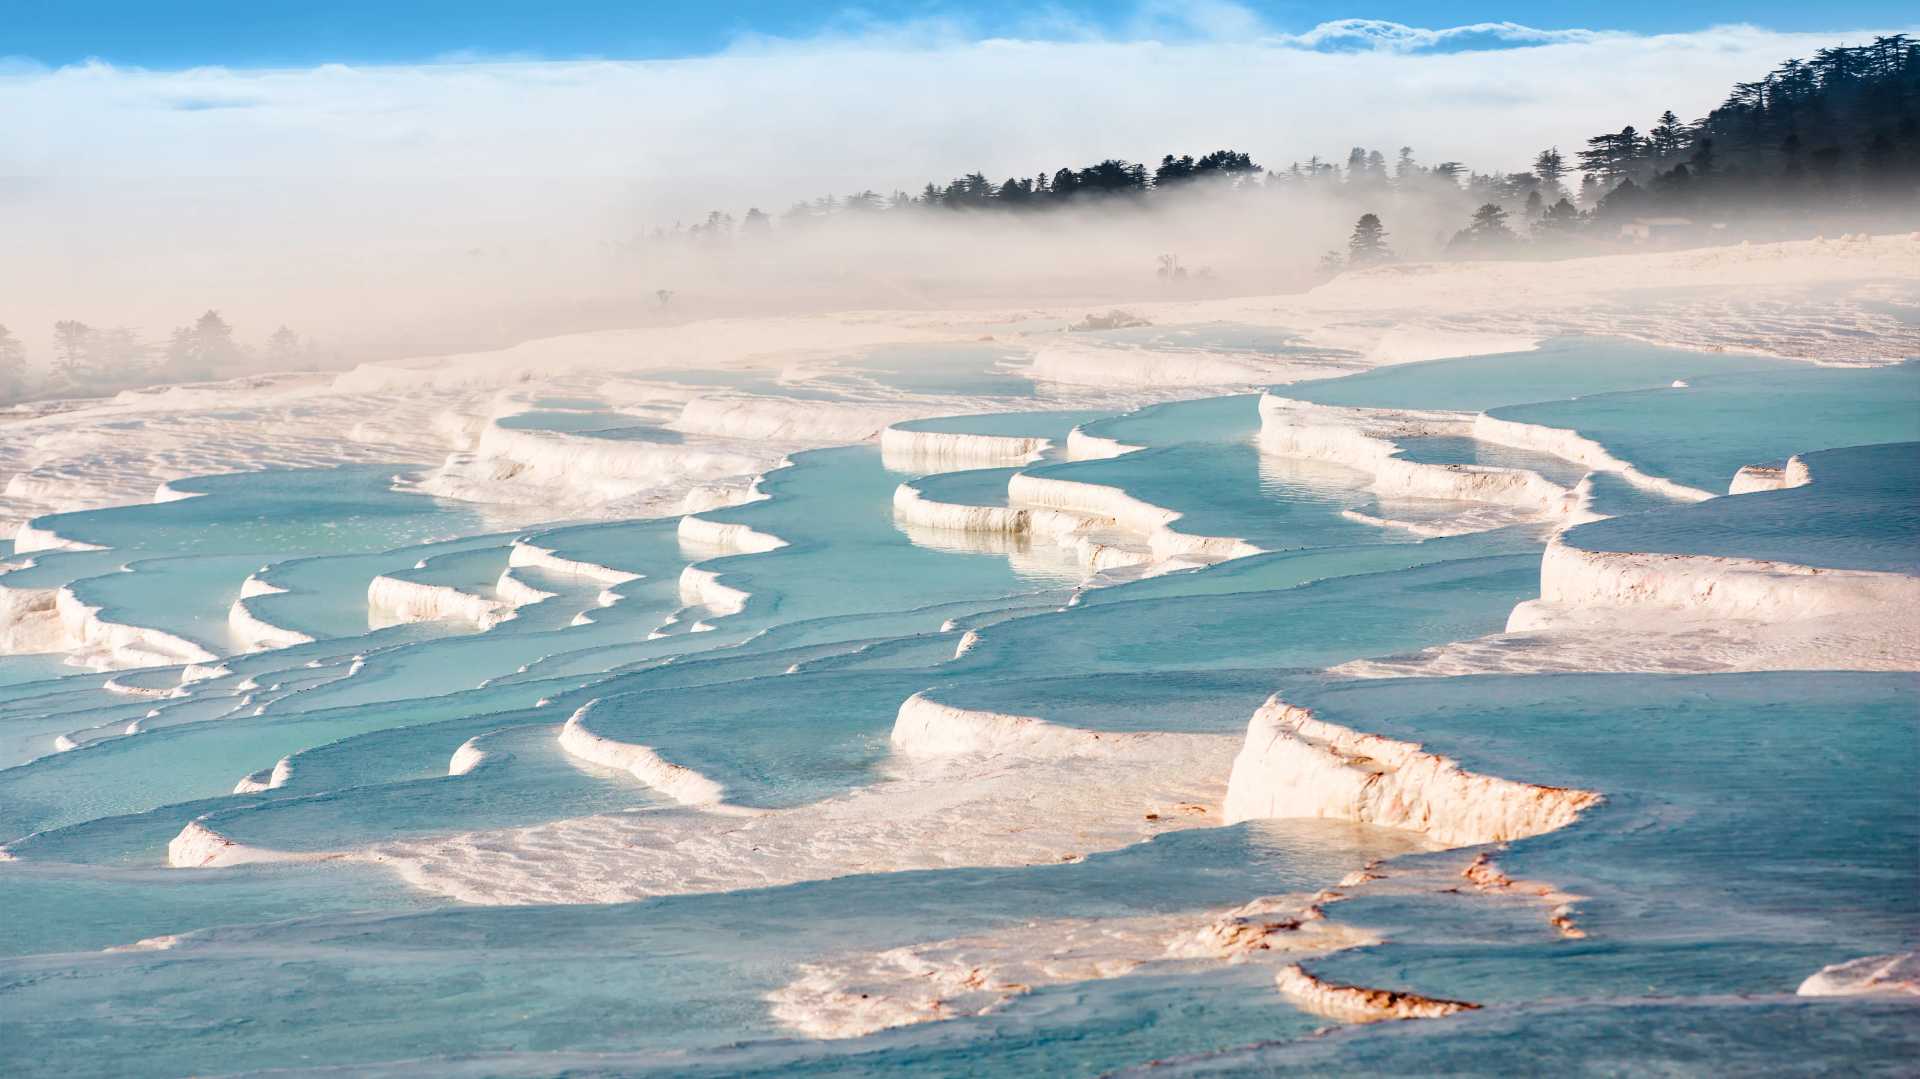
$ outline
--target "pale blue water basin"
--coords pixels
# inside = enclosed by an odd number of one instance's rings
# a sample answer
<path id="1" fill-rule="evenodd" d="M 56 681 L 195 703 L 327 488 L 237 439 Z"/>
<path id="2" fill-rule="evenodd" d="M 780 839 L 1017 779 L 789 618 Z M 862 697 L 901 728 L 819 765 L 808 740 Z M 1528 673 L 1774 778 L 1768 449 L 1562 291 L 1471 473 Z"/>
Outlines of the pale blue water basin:
<path id="1" fill-rule="evenodd" d="M 1123 329 L 1073 332 L 1069 339 L 1092 341 L 1114 346 L 1159 351 L 1189 350 L 1206 352 L 1275 355 L 1343 356 L 1348 354 L 1335 350 L 1302 345 L 1299 334 L 1278 328 L 1217 321 L 1216 322 L 1132 327 Z"/>
<path id="2" fill-rule="evenodd" d="M 69 587 L 74 596 L 87 605 L 100 608 L 99 617 L 108 622 L 130 624 L 160 630 L 194 643 L 216 656 L 237 650 L 228 630 L 228 611 L 240 594 L 241 583 L 261 563 L 258 554 L 142 559 L 128 563 L 124 571 L 76 580 Z"/>
<path id="3" fill-rule="evenodd" d="M 266 923 L 318 914 L 381 908 L 425 908 L 430 904 L 388 874 L 370 867 L 263 866 L 247 873 L 183 874 L 159 867 L 125 868 L 21 862 L 0 868 L 0 904 L 13 914 L 0 921 L 0 956 L 21 956 L 39 953 L 85 953 L 206 926 L 210 912 L 232 923 Z M 75 1074 L 91 1074 L 96 1067 L 69 1055 L 57 1063 Z M 10 1056 L 9 1071 L 19 1067 L 19 1056 Z"/>
<path id="4" fill-rule="evenodd" d="M 114 548 L 124 562 L 132 553 L 163 555 L 217 555 L 262 552 L 283 556 L 399 547 L 476 530 L 479 517 L 469 506 L 391 490 L 392 477 L 408 465 L 354 465 L 328 469 L 260 471 L 174 481 L 174 490 L 199 496 L 166 502 L 50 515 L 36 519 L 36 526 L 74 540 Z"/>
<path id="5" fill-rule="evenodd" d="M 976 434 L 1018 437 L 1044 437 L 1063 444 L 1067 434 L 1075 425 L 1095 421 L 1106 414 L 1087 410 L 1064 410 L 1058 411 L 992 413 L 949 416 L 904 421 L 891 425 L 902 430 L 919 432 Z"/>
<path id="6" fill-rule="evenodd" d="M 483 535 L 364 555 L 324 555 L 280 560 L 254 574 L 266 583 L 288 591 L 249 597 L 246 602 L 254 615 L 267 623 L 319 638 L 351 637 L 367 629 L 367 587 L 374 576 L 404 572 L 420 561 L 453 552 L 497 545 L 504 539 L 498 535 Z"/>
<path id="7" fill-rule="evenodd" d="M 1178 572 L 1081 593 L 1076 602 L 1088 606 L 1153 598 L 1248 593 L 1290 588 L 1330 578 L 1392 572 L 1450 561 L 1498 555 L 1538 554 L 1545 546 L 1545 534 L 1537 528 L 1518 526 L 1426 540 L 1373 543 L 1357 546 L 1262 553 L 1208 567 L 1204 572 Z"/>
<path id="8" fill-rule="evenodd" d="M 1008 502 L 1008 482 L 1021 469 L 1010 468 L 975 469 L 935 474 L 914 479 L 911 484 L 928 500 L 941 503 L 976 506 L 1006 506 Z"/>
<path id="9" fill-rule="evenodd" d="M 1498 860 L 1512 878 L 1546 881 L 1579 897 L 1572 913 L 1587 939 L 1561 940 L 1547 923 L 1543 904 L 1455 894 L 1355 898 L 1338 916 L 1388 931 L 1389 944 L 1327 958 L 1313 968 L 1337 980 L 1492 1004 L 1587 996 L 1787 994 L 1825 965 L 1914 947 L 1920 936 L 1920 808 L 1910 795 L 1920 764 L 1920 679 L 1911 674 L 1777 672 L 1706 676 L 1578 675 L 1401 680 L 1282 689 L 1282 696 L 1327 718 L 1456 757 L 1465 768 L 1535 783 L 1599 791 L 1607 800 L 1561 831 L 1513 842 Z"/>
<path id="10" fill-rule="evenodd" d="M 1736 470 L 1747 464 L 1778 466 L 1793 454 L 1837 447 L 1920 440 L 1920 360 L 1877 368 L 1826 368 L 1803 364 L 1790 367 L 1697 378 L 1687 387 L 1608 394 L 1495 409 L 1490 414 L 1498 418 L 1575 431 L 1643 470 L 1715 494 L 1725 492 Z"/>
<path id="11" fill-rule="evenodd" d="M 1074 864 L 858 876 L 771 889 L 607 906 L 470 909 L 418 914 L 310 917 L 286 923 L 208 930 L 166 952 L 33 956 L 0 961 L 12 1005 L 0 1020 L 8 1039 L 57 1040 L 66 1050 L 62 1069 L 230 1070 L 255 1066 L 263 1054 L 352 1065 L 477 1053 L 530 1054 L 525 1064 L 550 1070 L 571 1051 L 648 1053 L 655 1064 L 738 1069 L 742 1053 L 770 1053 L 785 1063 L 877 1048 L 859 1043 L 796 1043 L 769 1019 L 763 996 L 796 975 L 795 965 L 826 951 L 868 952 L 926 940 L 930 924 L 955 935 L 1017 928 L 1037 918 L 1110 917 L 1216 910 L 1268 892 L 1311 891 L 1359 860 L 1406 851 L 1409 841 L 1393 833 L 1325 822 L 1290 822 L 1179 834 Z M 1048 1017 L 1059 996 L 1024 1002 L 1012 1019 L 937 1024 L 884 1037 L 880 1046 L 920 1043 L 923 1052 L 960 1050 L 980 1067 L 1052 1065 L 1081 1073 L 1216 1043 L 1252 1019 L 1272 1020 L 1276 1029 L 1305 1033 L 1314 1023 L 1250 992 L 1259 974 L 1207 963 L 1204 975 L 1176 962 L 1163 977 L 1095 986 L 1115 1037 L 1059 1045 L 1067 1027 L 1085 1028 L 1088 1008 Z M 1179 1022 L 1155 1022 L 1146 1000 L 1180 999 L 1193 992 Z M 139 1016 L 139 1022 L 106 1026 L 80 1018 L 102 1010 Z M 263 953 L 300 958 L 286 963 L 261 963 Z"/>
<path id="12" fill-rule="evenodd" d="M 1064 675 L 1056 678 L 984 679 L 937 684 L 926 691 L 926 696 L 939 703 L 959 708 L 1033 717 L 1068 727 L 1105 732 L 1164 731 L 1239 735 L 1245 731 L 1249 717 L 1273 691 L 1273 673 L 1267 669 L 1153 672 L 1145 674 Z"/>
<path id="13" fill-rule="evenodd" d="M 776 371 L 716 370 L 685 368 L 660 368 L 635 373 L 637 377 L 683 385 L 714 388 L 737 393 L 783 397 L 789 399 L 822 401 L 847 399 L 844 393 L 812 383 L 788 383 L 781 380 Z"/>
<path id="14" fill-rule="evenodd" d="M 1590 524 L 1569 531 L 1564 538 L 1570 545 L 1589 550 L 1708 555 L 1766 560 L 1828 568 L 1920 574 L 1920 443 L 1910 442 L 1822 451 L 1803 455 L 1815 481 L 1801 487 L 1718 498 Z"/>
<path id="15" fill-rule="evenodd" d="M 1411 461 L 1436 464 L 1453 464 L 1509 468 L 1533 471 L 1552 482 L 1571 489 L 1589 473 L 1585 467 L 1551 455 L 1460 436 L 1422 436 L 1396 438 L 1400 451 L 1397 455 Z"/>
<path id="16" fill-rule="evenodd" d="M 48 554 L 33 567 L 1 578 L 11 587 L 56 587 L 70 582 L 83 602 L 104 607 L 107 620 L 165 630 L 220 654 L 233 650 L 225 628 L 226 613 L 247 575 L 271 561 L 287 557 L 379 551 L 476 530 L 480 517 L 469 507 L 391 490 L 396 465 L 243 473 L 177 481 L 173 489 L 196 496 L 172 501 L 44 516 L 35 525 L 70 539 L 111 549 L 106 551 Z"/>
<path id="17" fill-rule="evenodd" d="M 563 411 L 542 410 L 514 414 L 496 419 L 495 424 L 504 429 L 546 431 L 594 438 L 676 444 L 683 442 L 683 436 L 676 432 L 662 428 L 647 418 L 610 411 Z"/>
<path id="18" fill-rule="evenodd" d="M 434 553 L 420 560 L 421 564 L 393 571 L 388 576 L 421 584 L 446 587 L 476 595 L 490 595 L 495 583 L 506 568 L 510 551 L 506 543 L 496 543 Z"/>
<path id="19" fill-rule="evenodd" d="M 1250 440 L 1259 429 L 1258 396 L 1247 394 L 1167 403 L 1149 406 L 1124 414 L 1081 424 L 1080 429 L 1086 434 L 1115 440 L 1128 446 L 1161 447 L 1190 442 L 1236 442 Z"/>
<path id="20" fill-rule="evenodd" d="M 478 520 L 414 527 L 345 489 L 267 520 L 181 517 L 150 551 L 100 553 L 123 604 L 182 619 L 163 585 L 228 579 L 212 562 L 286 546 L 264 577 L 299 586 L 279 601 L 342 637 L 233 659 L 178 697 L 114 697 L 97 674 L 0 687 L 0 749 L 80 730 L 82 747 L 0 772 L 0 904 L 41 917 L 0 928 L 0 1044 L 60 1047 L 7 1057 L 21 1074 L 209 1073 L 323 1065 L 371 1074 L 881 1073 L 1089 1075 L 1266 1040 L 1281 1044 L 1223 1065 L 1335 1071 L 1322 1047 L 1341 1043 L 1390 1072 L 1495 1059 L 1569 1070 L 1739 1063 L 1880 1065 L 1898 1015 L 1869 1003 L 1816 1009 L 1779 996 L 1824 963 L 1915 946 L 1920 820 L 1906 791 L 1920 761 L 1913 677 L 1794 673 L 1713 677 L 1582 676 L 1328 683 L 1320 668 L 1497 632 L 1513 605 L 1536 595 L 1543 530 L 1519 527 L 1421 542 L 1344 520 L 1348 485 L 1278 473 L 1252 451 L 1253 397 L 1165 405 L 1106 422 L 1078 415 L 949 418 L 930 428 L 1061 436 L 1073 421 L 1153 449 L 1113 460 L 1040 467 L 1104 480 L 1184 513 L 1196 532 L 1294 538 L 1302 548 L 1082 592 L 1041 576 L 1009 551 L 914 542 L 891 519 L 895 485 L 870 446 L 805 454 L 766 481 L 771 500 L 704 514 L 784 537 L 787 548 L 702 563 L 753 596 L 741 615 L 679 609 L 680 551 L 673 520 L 550 527 L 529 537 L 562 557 L 644 575 L 622 584 L 529 567 L 514 572 L 556 596 L 481 634 L 414 626 L 361 634 L 343 621 L 375 569 L 471 590 L 491 589 L 511 537 L 479 534 Z M 1474 851 L 1430 853 L 1417 836 L 1316 820 L 1185 831 L 1067 863 L 850 877 L 601 907 L 464 908 L 404 887 L 392 873 L 351 860 L 162 871 L 167 842 L 194 819 L 260 848 L 320 855 L 602 813 L 692 815 L 626 773 L 582 764 L 558 747 L 559 724 L 591 700 L 586 725 L 718 780 L 737 804 L 789 808 L 896 777 L 887 733 L 909 695 L 1115 734 L 1158 729 L 1233 738 L 1274 690 L 1354 727 L 1414 740 L 1496 776 L 1599 789 L 1609 800 L 1572 827 L 1501 852 L 1503 869 L 1572 890 L 1585 941 L 1559 940 L 1532 898 L 1429 890 L 1330 904 L 1329 915 L 1382 931 L 1384 945 L 1307 962 L 1330 977 L 1483 1001 L 1473 1018 L 1330 1038 L 1272 988 L 1279 955 L 1239 963 L 1153 958 L 1124 976 L 1043 987 L 996 1010 L 844 1040 L 812 1041 L 777 1023 L 766 996 L 822 960 L 1063 919 L 1174 915 L 1191 927 L 1256 896 L 1317 891 L 1376 857 L 1452 881 Z M 1910 568 L 1910 447 L 1809 455 L 1814 486 L 1668 509 L 1626 487 L 1595 490 L 1637 516 L 1582 529 L 1761 558 L 1813 553 L 1857 567 Z M 985 396 L 998 369 L 969 361 L 849 372 L 849 384 L 958 377 Z M 1013 470 L 936 475 L 916 482 L 953 500 L 987 505 Z M 1411 447 L 1439 463 L 1562 464 L 1452 439 Z M 334 512 L 370 545 L 333 558 L 324 520 Z M 123 674 L 130 691 L 167 692 L 178 669 Z M 97 951 L 161 933 L 187 934 L 171 950 Z M 281 787 L 233 796 L 239 777 L 263 778 L 285 757 Z M 447 771 L 467 743 L 487 756 L 466 775 Z M 525 857 L 570 859 L 590 852 L 533 845 Z M 137 713 L 147 732 L 115 735 Z"/>
<path id="21" fill-rule="evenodd" d="M 1182 515 L 1168 527 L 1182 534 L 1238 538 L 1266 551 L 1385 542 L 1398 538 L 1390 532 L 1343 517 L 1342 512 L 1373 506 L 1375 498 L 1359 485 L 1363 477 L 1345 470 L 1299 467 L 1267 461 L 1249 441 L 1204 442 L 1195 441 L 1144 450 L 1114 458 L 1039 466 L 1028 470 L 1032 475 L 1115 487 L 1140 500 Z"/>
<path id="22" fill-rule="evenodd" d="M 978 645 L 950 665 L 957 671 L 1045 677 L 1063 672 L 1270 669 L 1330 666 L 1353 659 L 1399 654 L 1444 641 L 1463 639 L 1500 631 L 1513 605 L 1538 593 L 1538 557 L 1512 555 L 1464 559 L 1388 572 L 1317 580 L 1294 588 L 1206 595 L 1111 600 L 1005 622 L 981 631 Z"/>
<path id="23" fill-rule="evenodd" d="M 1574 1075 L 1623 1074 L 1668 1075 L 1696 1074 L 1799 1075 L 1831 1073 L 1868 1076 L 1905 1076 L 1920 1047 L 1920 1005 L 1896 999 L 1722 998 L 1684 1001 L 1652 997 L 1621 1002 L 1553 1002 L 1491 1010 L 1415 1024 L 1386 1023 L 1340 1029 L 1324 1037 L 1255 1042 L 1244 1048 L 1145 1065 L 1120 1075 L 1177 1077 L 1477 1074 L 1494 1066 L 1502 1073 Z"/>
<path id="24" fill-rule="evenodd" d="M 481 829 L 519 827 L 563 818 L 633 810 L 662 804 L 664 800 L 629 775 L 579 762 L 559 748 L 557 722 L 502 726 L 511 719 L 503 714 L 480 721 L 460 720 L 409 733 L 456 746 L 469 745 L 486 756 L 470 772 L 447 775 L 448 750 L 422 775 L 381 781 L 366 774 L 353 775 L 351 785 L 331 788 L 320 782 L 303 783 L 307 793 L 203 815 L 204 824 L 238 843 L 279 851 L 354 851 L 381 842 Z M 295 768 L 323 764 L 303 757 Z"/>
<path id="25" fill-rule="evenodd" d="M 0 656 L 0 688 L 38 683 L 73 673 L 73 669 L 65 664 L 62 658 L 56 655 L 29 655 Z"/>
<path id="26" fill-rule="evenodd" d="M 856 357 L 834 362 L 834 372 L 819 380 L 828 385 L 844 385 L 856 389 L 870 383 L 892 390 L 910 393 L 991 397 L 1029 397 L 1035 393 L 1033 383 L 1012 370 L 1014 364 L 1025 359 L 1026 351 L 991 342 L 960 342 L 952 343 L 887 345 L 875 347 Z"/>
<path id="27" fill-rule="evenodd" d="M 889 755 L 886 739 L 901 703 L 928 683 L 925 671 L 900 671 L 793 673 L 677 689 L 659 688 L 604 697 L 581 720 L 588 731 L 620 742 L 649 745 L 666 759 L 722 784 L 730 803 L 766 808 L 796 805 L 818 800 L 882 778 L 873 769 Z"/>
<path id="28" fill-rule="evenodd" d="M 700 563 L 702 568 L 720 573 L 723 584 L 752 594 L 745 612 L 725 620 L 756 628 L 799 617 L 816 618 L 915 608 L 966 598 L 1031 592 L 1039 582 L 1021 577 L 1005 558 L 987 551 L 959 555 L 915 545 L 893 525 L 891 505 L 898 477 L 884 470 L 876 447 L 858 446 L 796 454 L 791 467 L 770 473 L 761 486 L 771 499 L 700 514 L 705 520 L 743 524 L 785 540 L 789 545 L 767 554 L 719 557 Z"/>
<path id="29" fill-rule="evenodd" d="M 1537 350 L 1416 362 L 1377 368 L 1336 379 L 1286 385 L 1272 390 L 1279 396 L 1326 405 L 1379 408 L 1436 409 L 1477 412 L 1507 406 L 1670 385 L 1674 381 L 1721 375 L 1749 377 L 1806 370 L 1804 362 L 1663 348 L 1629 341 L 1595 337 L 1572 337 L 1547 340 Z"/>

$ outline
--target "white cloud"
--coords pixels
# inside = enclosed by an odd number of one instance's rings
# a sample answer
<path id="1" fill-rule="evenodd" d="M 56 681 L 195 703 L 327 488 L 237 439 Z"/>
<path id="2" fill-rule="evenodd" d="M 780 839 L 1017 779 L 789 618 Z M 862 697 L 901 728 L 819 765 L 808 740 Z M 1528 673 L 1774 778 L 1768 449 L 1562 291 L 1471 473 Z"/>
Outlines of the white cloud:
<path id="1" fill-rule="evenodd" d="M 1304 33 L 1282 36 L 1281 41 L 1313 49 L 1361 49 L 1406 52 L 1452 47 L 1491 49 L 1529 45 L 1590 43 L 1611 36 L 1628 36 L 1586 29 L 1539 29 L 1511 22 L 1487 22 L 1440 29 L 1416 28 L 1388 21 L 1356 18 L 1325 22 Z"/>

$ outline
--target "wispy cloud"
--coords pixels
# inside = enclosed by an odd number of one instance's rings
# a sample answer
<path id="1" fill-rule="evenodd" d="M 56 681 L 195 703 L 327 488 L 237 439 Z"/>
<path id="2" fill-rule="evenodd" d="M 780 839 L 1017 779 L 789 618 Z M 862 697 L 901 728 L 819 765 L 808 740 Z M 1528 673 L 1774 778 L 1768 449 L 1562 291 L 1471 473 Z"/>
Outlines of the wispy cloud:
<path id="1" fill-rule="evenodd" d="M 666 217 L 862 186 L 911 186 L 975 168 L 1000 176 L 1115 154 L 1135 158 L 1233 145 L 1271 163 L 1364 145 L 1390 150 L 1404 143 L 1487 170 L 1520 167 L 1536 148 L 1647 119 L 1668 107 L 1692 117 L 1714 105 L 1733 82 L 1852 34 L 1790 35 L 1741 26 L 1655 36 L 1490 24 L 1429 30 L 1360 19 L 1326 24 L 1300 35 L 1254 32 L 1244 9 L 1225 4 L 1148 6 L 1118 33 L 1055 24 L 1049 36 L 977 38 L 953 23 L 866 26 L 805 41 L 751 40 L 717 56 L 675 61 L 501 61 L 273 70 L 142 71 L 99 64 L 0 72 L 0 173 L 59 176 L 619 177 L 634 180 L 640 198 Z"/>
<path id="2" fill-rule="evenodd" d="M 1382 51 L 1404 53 L 1431 51 L 1488 50 L 1559 44 L 1584 44 L 1610 37 L 1625 37 L 1629 35 L 1585 29 L 1540 29 L 1512 22 L 1486 22 L 1440 29 L 1419 28 L 1382 20 L 1346 19 L 1322 23 L 1305 33 L 1283 36 L 1281 40 L 1307 48 L 1328 51 Z"/>

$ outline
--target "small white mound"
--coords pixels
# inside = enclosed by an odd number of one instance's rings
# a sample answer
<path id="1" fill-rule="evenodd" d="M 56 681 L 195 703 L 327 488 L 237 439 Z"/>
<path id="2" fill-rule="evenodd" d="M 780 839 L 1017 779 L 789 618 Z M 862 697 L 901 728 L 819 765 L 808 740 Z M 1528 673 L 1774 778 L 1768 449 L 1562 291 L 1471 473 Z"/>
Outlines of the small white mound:
<path id="1" fill-rule="evenodd" d="M 1753 492 L 1779 490 L 1802 486 L 1812 482 L 1811 472 L 1799 455 L 1789 459 L 1784 468 L 1755 465 L 1742 466 L 1730 482 L 1728 494 L 1735 495 Z"/>
<path id="2" fill-rule="evenodd" d="M 1109 437 L 1090 434 L 1077 425 L 1069 433 L 1067 445 L 1067 458 L 1074 461 L 1110 459 L 1145 449 L 1145 446 L 1130 444 Z"/>
<path id="3" fill-rule="evenodd" d="M 250 652 L 284 648 L 313 642 L 314 638 L 306 633 L 273 624 L 258 616 L 250 601 L 259 596 L 285 594 L 288 590 L 260 579 L 257 575 L 249 575 L 243 583 L 240 596 L 231 605 L 228 612 L 228 626 L 230 635 L 243 651 Z"/>
<path id="4" fill-rule="evenodd" d="M 556 593 L 548 592 L 529 583 L 516 574 L 510 564 L 496 580 L 494 587 L 495 597 L 510 610 L 539 603 L 554 597 Z"/>
<path id="5" fill-rule="evenodd" d="M 232 794 L 245 794 L 280 788 L 288 782 L 292 774 L 292 762 L 290 757 L 282 757 L 271 769 L 252 773 L 242 778 L 232 790 Z"/>
<path id="6" fill-rule="evenodd" d="M 690 607 L 702 607 L 718 616 L 739 614 L 752 596 L 748 592 L 720 583 L 719 573 L 692 564 L 683 569 L 678 581 L 680 602 Z"/>
<path id="7" fill-rule="evenodd" d="M 343 856 L 333 852 L 289 852 L 250 847 L 236 842 L 212 829 L 199 820 L 190 822 L 169 842 L 167 863 L 170 868 L 185 869 L 218 868 L 257 863 L 278 862 L 300 862 L 334 860 Z"/>
<path id="8" fill-rule="evenodd" d="M 456 750 L 449 760 L 448 776 L 461 776 L 473 772 L 488 760 L 490 755 L 478 745 L 479 736 L 464 741 Z"/>

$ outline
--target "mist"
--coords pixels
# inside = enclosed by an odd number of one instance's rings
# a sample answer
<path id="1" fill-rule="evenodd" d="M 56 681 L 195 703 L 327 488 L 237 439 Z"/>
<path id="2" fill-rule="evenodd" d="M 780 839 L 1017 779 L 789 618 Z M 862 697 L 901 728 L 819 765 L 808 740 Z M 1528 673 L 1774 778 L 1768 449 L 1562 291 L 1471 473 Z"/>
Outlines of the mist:
<path id="1" fill-rule="evenodd" d="M 975 303 L 1086 302 L 1283 291 L 1311 285 L 1318 256 L 1341 243 L 1359 211 L 1381 212 L 1401 257 L 1430 257 L 1464 221 L 1463 197 L 1400 197 L 1363 207 L 1346 198 L 1213 189 L 1143 208 L 1092 207 L 1036 216 L 910 214 L 808 227 L 779 221 L 772 235 L 706 243 L 673 236 L 673 225 L 865 189 L 910 191 L 977 169 L 995 180 L 1115 157 L 1141 161 L 1232 146 L 1269 168 L 1362 146 L 1492 172 L 1525 169 L 1532 153 L 1673 108 L 1691 117 L 1714 105 L 1732 82 L 1835 39 L 1735 27 L 1660 37 L 1494 25 L 1435 32 L 1375 23 L 1331 24 L 1305 36 L 1270 33 L 1225 6 L 1180 25 L 1144 24 L 1138 39 L 1093 39 L 1070 30 L 1029 40 L 968 40 L 932 24 L 805 41 L 746 40 L 718 57 L 666 62 L 510 61 L 266 71 L 0 67 L 0 321 L 24 342 L 30 369 L 45 370 L 56 319 L 127 328 L 150 343 L 216 308 L 255 351 L 281 325 L 301 336 L 311 365 L 492 347 L 547 334 L 720 315 Z M 1171 283 L 1156 273 L 1160 255 L 1175 255 L 1189 274 Z"/>

